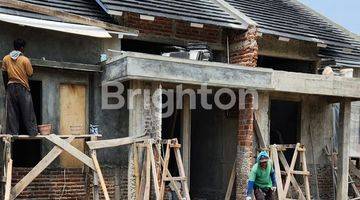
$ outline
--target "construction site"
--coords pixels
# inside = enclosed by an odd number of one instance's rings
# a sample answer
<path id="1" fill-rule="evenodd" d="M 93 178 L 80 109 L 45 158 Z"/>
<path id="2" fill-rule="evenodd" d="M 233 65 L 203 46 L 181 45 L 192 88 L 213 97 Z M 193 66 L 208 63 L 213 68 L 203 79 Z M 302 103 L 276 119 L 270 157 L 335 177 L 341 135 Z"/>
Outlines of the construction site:
<path id="1" fill-rule="evenodd" d="M 5 57 L 12 49 L 12 42 L 20 37 L 26 41 L 25 55 L 30 59 L 34 71 L 29 83 L 37 124 L 51 128 L 48 134 L 29 135 L 21 125 L 18 135 L 7 134 L 7 102 L 5 85 L 0 75 L 0 104 L 1 196 L 4 200 L 17 199 L 50 200 L 70 199 L 143 200 L 184 199 L 189 200 L 248 199 L 247 192 L 249 177 L 259 151 L 268 152 L 276 179 L 274 199 L 327 200 L 360 200 L 360 42 L 359 37 L 296 0 L 93 0 L 0 0 L 0 56 Z M 224 108 L 205 108 L 204 104 L 215 104 L 219 102 Z M 203 95 L 204 86 L 215 92 Z M 202 101 L 204 96 L 208 98 L 207 102 Z M 120 106 L 121 99 L 126 101 Z"/>

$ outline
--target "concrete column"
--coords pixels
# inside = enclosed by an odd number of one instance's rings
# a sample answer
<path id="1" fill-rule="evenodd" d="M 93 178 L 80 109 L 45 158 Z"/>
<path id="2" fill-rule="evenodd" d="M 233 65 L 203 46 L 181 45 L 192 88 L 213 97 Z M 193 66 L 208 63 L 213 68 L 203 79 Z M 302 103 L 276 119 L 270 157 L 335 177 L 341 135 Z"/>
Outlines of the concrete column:
<path id="1" fill-rule="evenodd" d="M 247 95 L 245 99 L 245 109 L 240 110 L 238 131 L 237 138 L 236 166 L 236 199 L 245 199 L 247 184 L 248 176 L 251 169 L 252 160 L 253 154 L 253 139 L 254 135 L 253 124 L 253 96 Z"/>
<path id="2" fill-rule="evenodd" d="M 132 96 L 133 102 L 133 109 L 129 109 L 129 136 L 136 136 L 145 134 L 150 136 L 155 139 L 161 139 L 161 133 L 162 111 L 161 107 L 162 103 L 162 98 L 161 85 L 155 82 L 149 83 L 143 81 L 133 80 L 130 83 L 130 89 L 135 90 L 139 90 L 140 93 L 136 95 L 129 95 L 128 104 L 130 99 L 130 96 Z M 128 181 L 128 199 L 131 200 L 135 199 L 135 193 L 136 191 L 135 186 L 134 165 L 133 154 L 133 150 L 131 147 L 129 150 Z M 159 162 L 157 165 L 159 166 Z"/>
<path id="3" fill-rule="evenodd" d="M 133 109 L 129 109 L 129 136 L 143 135 L 144 131 L 144 116 L 142 115 L 144 108 L 144 99 L 143 94 L 140 94 L 133 97 Z M 128 169 L 128 200 L 131 200 L 136 199 L 136 186 L 134 170 L 133 152 L 133 148 L 129 148 Z M 130 80 L 130 85 L 129 89 L 133 91 L 139 89 L 143 90 L 144 88 L 144 83 L 141 81 L 136 80 L 132 80 L 131 82 Z M 128 103 L 130 103 L 129 100 L 130 100 L 130 96 L 129 95 Z"/>
<path id="4" fill-rule="evenodd" d="M 183 106 L 181 119 L 181 123 L 182 143 L 182 156 L 184 167 L 185 172 L 188 179 L 188 183 L 190 186 L 190 174 L 191 144 L 191 115 L 190 100 L 190 96 L 186 94 L 183 98 Z"/>
<path id="5" fill-rule="evenodd" d="M 349 101 L 344 101 L 340 103 L 340 110 L 339 121 L 340 129 L 338 141 L 339 143 L 338 151 L 337 172 L 338 176 L 337 180 L 336 197 L 337 200 L 347 199 L 348 197 L 348 187 L 349 165 L 349 144 L 350 140 L 349 140 L 351 128 L 350 126 L 351 118 L 351 102 Z"/>

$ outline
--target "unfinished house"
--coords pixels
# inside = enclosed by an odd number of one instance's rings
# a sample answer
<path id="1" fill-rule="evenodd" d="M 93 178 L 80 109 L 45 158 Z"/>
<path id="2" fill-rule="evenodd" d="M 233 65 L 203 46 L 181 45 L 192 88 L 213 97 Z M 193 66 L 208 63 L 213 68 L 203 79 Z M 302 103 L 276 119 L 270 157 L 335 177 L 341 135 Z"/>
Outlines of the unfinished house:
<path id="1" fill-rule="evenodd" d="M 281 145 L 293 145 L 300 143 L 307 152 L 301 165 L 307 167 L 311 199 L 345 199 L 356 196 L 349 186 L 349 167 L 358 174 L 350 159 L 359 157 L 359 106 L 355 103 L 360 97 L 360 53 L 360 43 L 351 33 L 312 10 L 294 0 L 203 0 L 199 1 L 121 0 L 31 0 L 16 1 L 0 1 L 0 55 L 5 56 L 12 48 L 12 41 L 18 37 L 27 40 L 26 55 L 31 58 L 35 73 L 31 80 L 31 87 L 38 124 L 52 124 L 52 132 L 57 135 L 77 136 L 72 145 L 85 154 L 88 153 L 89 128 L 90 124 L 98 126 L 100 135 L 97 141 L 145 135 L 156 140 L 177 138 L 181 146 L 181 156 L 191 199 L 223 199 L 227 196 L 236 199 L 245 199 L 246 186 L 249 173 L 258 149 L 274 144 Z M 24 185 L 15 185 L 52 150 L 55 143 L 45 137 L 18 137 L 11 138 L 11 152 L 13 161 L 11 199 L 97 199 L 92 170 L 69 154 L 61 153 L 36 179 Z M 110 199 L 138 199 L 136 165 L 134 161 L 134 148 L 128 146 L 101 149 L 97 151 L 97 158 L 100 164 Z M 134 108 L 102 109 L 103 92 L 114 93 L 119 91 L 113 87 L 102 87 L 102 83 L 123 83 L 124 95 L 127 89 L 149 90 L 152 98 L 158 100 L 157 104 L 147 102 L 145 93 L 126 95 Z M 236 93 L 235 106 L 223 110 L 215 106 L 211 109 L 204 108 L 200 98 L 191 98 L 191 91 L 197 91 L 204 85 L 216 92 L 207 95 L 210 105 L 219 100 L 223 104 L 229 104 L 229 95 L 216 95 L 218 91 L 226 88 Z M 1 84 L 0 109 L 1 114 L 0 123 L 4 128 L 5 116 L 4 88 Z M 169 171 L 176 175 L 176 159 L 169 159 Z M 176 104 L 181 101 L 182 107 L 169 113 L 168 102 Z M 177 98 L 171 98 L 160 91 L 173 90 Z M 172 189 L 166 185 L 165 191 L 167 198 L 171 199 Z M 331 67 L 332 74 L 321 75 L 326 67 Z M 307 185 L 307 180 L 299 183 L 301 189 Z M 283 157 L 291 162 L 291 152 Z M 338 177 L 334 177 L 334 161 Z M 157 198 L 151 189 L 151 198 Z M 116 104 L 116 99 L 111 99 L 110 103 Z M 183 90 L 176 90 L 180 84 Z M 334 154 L 338 160 L 333 161 Z"/>

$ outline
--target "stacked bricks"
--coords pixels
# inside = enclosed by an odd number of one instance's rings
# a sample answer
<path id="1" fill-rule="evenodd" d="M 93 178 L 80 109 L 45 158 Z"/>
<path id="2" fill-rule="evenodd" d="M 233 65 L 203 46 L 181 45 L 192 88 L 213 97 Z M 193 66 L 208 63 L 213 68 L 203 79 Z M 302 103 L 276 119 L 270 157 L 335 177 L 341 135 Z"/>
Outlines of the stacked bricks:
<path id="1" fill-rule="evenodd" d="M 90 184 L 89 185 L 88 189 L 92 190 L 91 176 L 87 179 L 85 174 L 82 169 L 74 169 L 54 168 L 43 170 L 43 172 L 16 198 L 19 199 L 35 199 L 39 200 L 58 199 L 66 199 L 79 200 L 86 199 L 87 195 L 87 190 L 86 183 Z M 110 169 L 103 169 L 104 176 L 108 191 L 111 199 L 115 199 L 115 177 L 114 170 Z M 13 186 L 23 178 L 32 168 L 21 168 L 15 167 L 13 169 L 12 184 Z M 126 190 L 126 180 L 123 184 L 124 184 Z M 92 196 L 92 191 L 88 195 Z M 103 195 L 101 191 L 101 196 L 103 200 Z M 93 174 L 91 173 L 88 174 L 91 175 Z"/>
<path id="2" fill-rule="evenodd" d="M 257 28 L 253 26 L 249 26 L 249 29 L 244 33 L 240 33 L 236 31 L 230 34 L 229 43 L 230 41 L 230 63 L 234 64 L 238 64 L 244 66 L 252 67 L 256 67 L 257 65 L 258 53 L 257 32 Z"/>
<path id="3" fill-rule="evenodd" d="M 140 15 L 135 13 L 124 13 L 123 18 L 123 25 L 129 27 L 134 28 L 139 30 L 141 36 L 158 36 L 167 38 L 168 37 L 190 41 L 199 41 L 218 44 L 222 42 L 222 31 L 221 27 L 210 25 L 203 24 L 203 28 L 191 27 L 189 22 L 177 20 L 170 19 L 162 17 L 155 17 L 154 21 L 140 19 Z"/>
<path id="4" fill-rule="evenodd" d="M 254 133 L 253 128 L 253 95 L 248 94 L 245 99 L 245 109 L 240 110 L 239 115 L 239 123 L 237 136 L 236 167 L 236 199 L 245 199 L 246 190 L 247 186 L 248 175 L 251 170 L 251 166 L 253 162 L 253 137 Z"/>

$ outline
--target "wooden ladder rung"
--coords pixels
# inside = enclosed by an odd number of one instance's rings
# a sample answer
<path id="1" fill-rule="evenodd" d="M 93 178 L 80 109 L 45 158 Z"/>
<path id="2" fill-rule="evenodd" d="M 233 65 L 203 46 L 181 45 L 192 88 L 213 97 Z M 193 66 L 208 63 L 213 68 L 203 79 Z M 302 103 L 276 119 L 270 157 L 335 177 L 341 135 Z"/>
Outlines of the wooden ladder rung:
<path id="1" fill-rule="evenodd" d="M 291 171 L 292 174 L 302 175 L 309 176 L 310 174 L 310 172 L 308 171 L 298 171 L 294 170 L 296 171 Z"/>
<path id="2" fill-rule="evenodd" d="M 186 181 L 187 179 L 187 177 L 166 177 L 165 176 L 164 181 Z"/>

